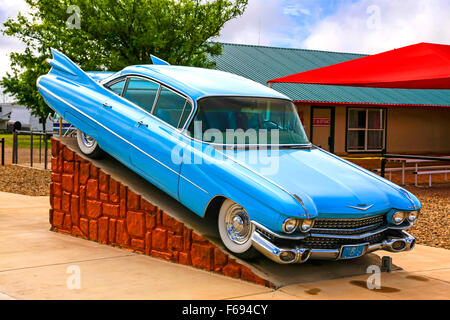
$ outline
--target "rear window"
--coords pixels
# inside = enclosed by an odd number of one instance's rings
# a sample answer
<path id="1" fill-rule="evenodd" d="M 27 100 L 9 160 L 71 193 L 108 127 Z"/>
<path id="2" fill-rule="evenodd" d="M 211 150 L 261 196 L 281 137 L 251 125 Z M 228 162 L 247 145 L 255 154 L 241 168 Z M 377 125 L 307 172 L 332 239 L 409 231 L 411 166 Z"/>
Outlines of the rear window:
<path id="1" fill-rule="evenodd" d="M 140 78 L 135 78 L 131 77 L 133 78 L 129 78 L 123 95 L 125 98 L 131 101 L 141 107 L 148 112 L 151 113 L 154 102 L 159 88 L 159 84 L 151 81 Z"/>
<path id="2" fill-rule="evenodd" d="M 182 128 L 188 117 L 192 109 L 190 102 L 185 98 L 171 90 L 162 86 L 160 94 L 158 98 L 154 112 L 155 116 L 169 124 L 177 128 Z"/>

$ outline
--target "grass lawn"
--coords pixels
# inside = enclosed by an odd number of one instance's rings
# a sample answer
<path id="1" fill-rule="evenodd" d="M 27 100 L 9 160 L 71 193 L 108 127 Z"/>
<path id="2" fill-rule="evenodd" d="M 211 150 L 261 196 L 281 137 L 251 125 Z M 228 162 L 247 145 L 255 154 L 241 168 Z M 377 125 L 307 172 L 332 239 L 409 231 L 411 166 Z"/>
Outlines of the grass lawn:
<path id="1" fill-rule="evenodd" d="M 31 141 L 30 140 L 30 136 L 28 135 L 19 135 L 18 138 L 18 147 L 21 148 L 30 148 Z M 1 133 L 0 136 L 0 141 L 3 137 L 5 140 L 5 146 L 9 146 L 12 147 L 13 145 L 13 137 L 12 133 Z M 39 147 L 39 136 L 33 136 L 33 148 L 38 149 Z M 41 146 L 44 150 L 44 146 L 43 137 L 41 137 Z M 49 138 L 48 140 L 48 147 L 50 150 L 51 146 L 51 142 Z"/>

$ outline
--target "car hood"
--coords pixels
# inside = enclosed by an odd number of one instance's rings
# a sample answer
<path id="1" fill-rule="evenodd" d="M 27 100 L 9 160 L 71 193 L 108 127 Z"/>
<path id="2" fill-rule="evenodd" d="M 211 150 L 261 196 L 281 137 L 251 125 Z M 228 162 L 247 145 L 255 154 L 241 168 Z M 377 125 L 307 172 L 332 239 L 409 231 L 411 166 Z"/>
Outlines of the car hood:
<path id="1" fill-rule="evenodd" d="M 277 185 L 292 194 L 300 197 L 310 213 L 315 213 L 322 217 L 342 218 L 359 216 L 364 217 L 389 211 L 390 209 L 409 210 L 419 209 L 420 203 L 412 194 L 396 185 L 362 168 L 317 148 L 310 149 L 244 150 L 231 150 L 227 155 L 243 166 L 265 178 L 269 182 Z"/>

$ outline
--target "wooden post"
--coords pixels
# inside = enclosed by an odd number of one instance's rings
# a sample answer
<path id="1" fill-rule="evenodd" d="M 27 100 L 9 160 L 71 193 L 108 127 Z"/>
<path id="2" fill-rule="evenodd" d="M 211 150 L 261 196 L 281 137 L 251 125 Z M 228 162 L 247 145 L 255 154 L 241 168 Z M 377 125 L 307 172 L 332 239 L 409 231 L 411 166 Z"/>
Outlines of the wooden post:
<path id="1" fill-rule="evenodd" d="M 43 135 L 39 134 L 39 163 L 43 162 L 42 161 L 41 156 L 42 146 L 41 141 L 42 143 L 42 136 Z"/>
<path id="2" fill-rule="evenodd" d="M 44 133 L 44 151 L 45 149 L 44 158 L 44 168 L 47 169 L 48 155 L 47 156 L 48 148 L 47 133 Z"/>
<path id="3" fill-rule="evenodd" d="M 415 175 L 415 186 L 419 185 L 418 184 L 418 174 Z M 415 168 L 416 173 L 418 172 L 418 164 L 416 161 Z"/>
<path id="4" fill-rule="evenodd" d="M 15 129 L 13 132 L 13 147 L 12 158 L 12 162 L 13 164 L 17 164 L 18 159 L 17 154 L 17 133 Z"/>
<path id="5" fill-rule="evenodd" d="M 405 171 L 406 161 L 403 161 L 402 164 L 402 185 L 405 185 Z"/>
<path id="6" fill-rule="evenodd" d="M 33 167 L 33 133 L 31 129 L 30 132 L 30 167 Z"/>
<path id="7" fill-rule="evenodd" d="M 4 166 L 5 164 L 5 138 L 2 138 L 1 141 L 1 165 Z"/>
<path id="8" fill-rule="evenodd" d="M 385 155 L 386 151 L 384 148 L 381 152 L 381 177 L 385 178 L 383 177 L 385 177 L 386 160 Z"/>
<path id="9" fill-rule="evenodd" d="M 59 136 L 62 136 L 62 130 L 63 120 L 62 116 L 60 116 L 59 121 Z"/>

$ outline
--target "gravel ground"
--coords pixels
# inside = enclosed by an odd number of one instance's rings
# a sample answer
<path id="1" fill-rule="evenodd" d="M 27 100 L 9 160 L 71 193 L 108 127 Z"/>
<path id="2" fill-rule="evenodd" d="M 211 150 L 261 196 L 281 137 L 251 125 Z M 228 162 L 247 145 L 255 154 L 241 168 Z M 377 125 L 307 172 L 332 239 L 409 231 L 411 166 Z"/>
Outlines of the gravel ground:
<path id="1" fill-rule="evenodd" d="M 417 243 L 425 245 L 450 249 L 450 183 L 440 181 L 431 188 L 423 187 L 406 186 L 406 188 L 418 197 L 423 205 L 419 219 L 416 224 L 409 232 L 417 238 Z M 42 196 L 49 195 L 49 187 L 51 172 L 47 171 L 27 168 L 14 165 L 9 165 L 5 166 L 0 166 L 0 191 L 16 193 L 35 196 Z M 395 180 L 399 180 L 397 176 Z"/>
<path id="2" fill-rule="evenodd" d="M 40 170 L 22 167 L 17 165 L 7 165 L 5 166 L 0 166 L 0 191 L 35 196 L 45 196 L 49 195 L 49 186 L 51 179 L 51 171 L 47 170 Z"/>
<path id="3" fill-rule="evenodd" d="M 446 184 L 439 184 L 435 185 L 431 188 L 419 188 L 412 186 L 408 186 L 405 188 L 416 195 L 422 203 L 423 207 L 419 218 L 414 227 L 407 231 L 417 238 L 417 243 L 430 246 L 450 249 L 450 184 Z"/>

